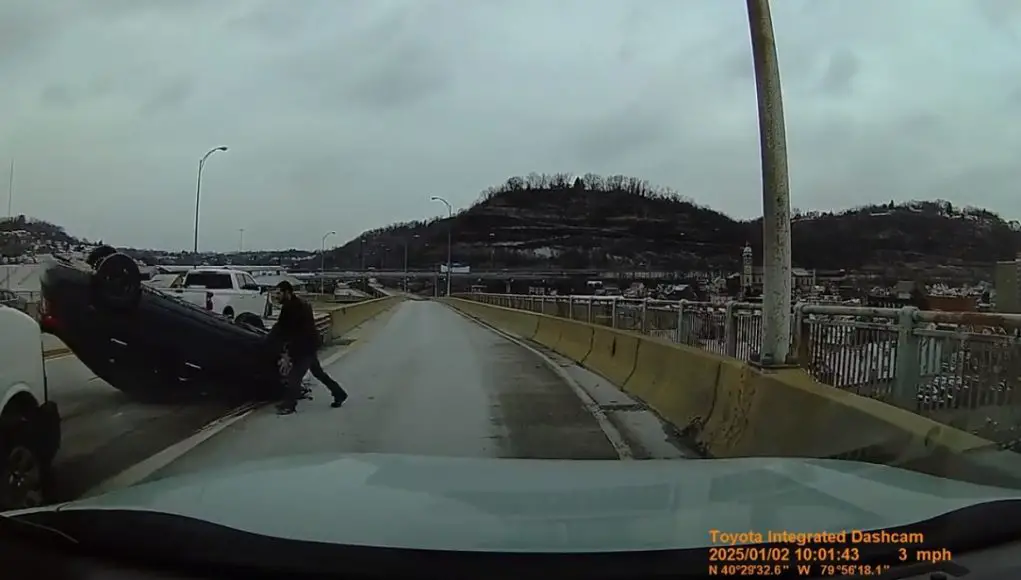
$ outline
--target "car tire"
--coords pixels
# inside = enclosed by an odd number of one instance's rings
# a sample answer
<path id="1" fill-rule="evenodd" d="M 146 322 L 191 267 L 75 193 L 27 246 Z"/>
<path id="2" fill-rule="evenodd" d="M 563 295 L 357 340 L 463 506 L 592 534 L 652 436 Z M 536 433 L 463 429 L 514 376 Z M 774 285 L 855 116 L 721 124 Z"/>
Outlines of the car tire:
<path id="1" fill-rule="evenodd" d="M 106 257 L 99 263 L 93 276 L 93 291 L 96 301 L 105 306 L 119 310 L 128 310 L 136 307 L 141 297 L 142 287 L 140 270 L 134 260 L 125 254 L 117 253 Z"/>
<path id="2" fill-rule="evenodd" d="M 235 317 L 234 322 L 239 325 L 250 326 L 260 330 L 265 330 L 265 326 L 261 318 L 253 313 L 249 312 L 243 312 Z"/>
<path id="3" fill-rule="evenodd" d="M 100 262 L 107 257 L 118 252 L 113 247 L 106 245 L 102 245 L 92 250 L 86 259 L 86 263 L 91 267 L 95 269 Z"/>
<path id="4" fill-rule="evenodd" d="M 45 459 L 44 454 L 35 438 L 34 427 L 28 417 L 16 415 L 0 416 L 0 510 L 8 510 L 30 508 L 45 505 L 49 498 L 50 490 L 50 465 Z"/>

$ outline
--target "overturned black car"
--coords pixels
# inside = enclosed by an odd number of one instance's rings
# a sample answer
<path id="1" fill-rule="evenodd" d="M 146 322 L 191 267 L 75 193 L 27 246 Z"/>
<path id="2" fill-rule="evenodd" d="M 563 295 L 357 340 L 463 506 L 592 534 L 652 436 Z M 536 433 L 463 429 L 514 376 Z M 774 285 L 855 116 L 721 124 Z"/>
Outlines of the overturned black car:
<path id="1" fill-rule="evenodd" d="M 270 343 L 260 317 L 243 313 L 232 320 L 142 284 L 140 270 L 133 259 L 108 247 L 96 248 L 85 263 L 58 257 L 41 275 L 42 299 L 39 306 L 40 324 L 43 330 L 61 339 L 90 370 L 116 388 L 136 398 L 148 400 L 162 400 L 217 396 L 250 400 L 267 400 L 279 397 L 282 387 L 281 360 L 286 357 L 285 345 Z"/>

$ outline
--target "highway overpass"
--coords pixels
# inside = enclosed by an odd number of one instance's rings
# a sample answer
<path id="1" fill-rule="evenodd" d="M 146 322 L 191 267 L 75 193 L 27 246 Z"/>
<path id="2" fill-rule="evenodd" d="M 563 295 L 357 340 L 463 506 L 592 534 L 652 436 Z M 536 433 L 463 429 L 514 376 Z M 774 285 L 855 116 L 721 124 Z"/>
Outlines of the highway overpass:
<path id="1" fill-rule="evenodd" d="M 626 271 L 616 272 L 601 270 L 556 270 L 502 269 L 500 270 L 475 270 L 468 272 L 453 272 L 452 279 L 458 280 L 558 280 L 575 279 L 610 281 L 618 280 L 627 281 L 682 279 L 688 273 L 657 271 Z M 335 270 L 298 272 L 292 270 L 292 275 L 300 277 L 317 278 L 324 275 L 327 279 L 345 280 L 371 277 L 383 280 L 399 280 L 407 277 L 411 279 L 445 279 L 446 274 L 433 270 L 420 270 L 369 270 L 355 271 L 349 270 L 339 271 Z"/>

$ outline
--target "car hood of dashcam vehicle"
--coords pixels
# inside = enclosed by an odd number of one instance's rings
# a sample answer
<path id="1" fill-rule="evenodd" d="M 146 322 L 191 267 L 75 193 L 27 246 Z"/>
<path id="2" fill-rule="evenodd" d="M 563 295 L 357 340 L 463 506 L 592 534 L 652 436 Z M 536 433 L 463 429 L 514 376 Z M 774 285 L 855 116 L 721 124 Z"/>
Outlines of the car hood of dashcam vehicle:
<path id="1" fill-rule="evenodd" d="M 127 509 L 177 514 L 272 537 L 337 544 L 437 550 L 523 552 L 588 552 L 699 548 L 713 545 L 711 529 L 725 532 L 774 531 L 816 532 L 889 528 L 919 522 L 961 508 L 990 501 L 1021 498 L 1017 491 L 976 485 L 883 466 L 838 460 L 753 458 L 743 459 L 620 461 L 571 461 L 449 458 L 380 454 L 296 456 L 241 464 L 229 468 L 158 479 L 73 502 L 18 512 Z"/>

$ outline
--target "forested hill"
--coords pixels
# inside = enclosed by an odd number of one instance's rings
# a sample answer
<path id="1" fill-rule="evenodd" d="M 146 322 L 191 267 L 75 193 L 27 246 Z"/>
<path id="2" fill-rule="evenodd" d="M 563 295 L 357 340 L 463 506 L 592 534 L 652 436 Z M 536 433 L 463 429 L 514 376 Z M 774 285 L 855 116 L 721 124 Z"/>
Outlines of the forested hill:
<path id="1" fill-rule="evenodd" d="M 583 176 L 530 174 L 486 190 L 475 204 L 453 216 L 454 261 L 501 268 L 521 267 L 584 268 L 624 267 L 666 269 L 737 268 L 744 243 L 749 242 L 760 257 L 761 220 L 739 221 L 667 189 L 654 187 L 639 178 L 620 176 Z M 928 266 L 972 266 L 1012 258 L 1019 245 L 1019 223 L 1006 221 L 988 210 L 959 207 L 942 200 L 868 206 L 833 212 L 794 212 L 792 231 L 794 263 L 800 267 L 826 269 L 880 269 L 895 264 L 924 268 Z M 445 260 L 447 219 L 396 224 L 370 231 L 334 251 L 326 258 L 340 266 L 402 267 L 405 243 L 411 264 L 431 266 Z"/>

